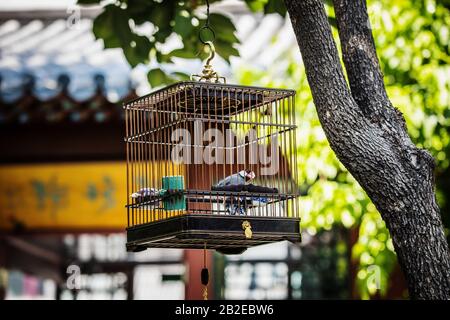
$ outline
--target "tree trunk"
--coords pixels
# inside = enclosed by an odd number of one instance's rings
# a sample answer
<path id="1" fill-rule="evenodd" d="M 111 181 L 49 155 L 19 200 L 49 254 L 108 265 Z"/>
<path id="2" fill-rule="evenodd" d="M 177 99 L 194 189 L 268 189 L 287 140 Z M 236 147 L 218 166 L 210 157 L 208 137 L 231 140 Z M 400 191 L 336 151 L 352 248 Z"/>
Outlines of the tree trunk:
<path id="1" fill-rule="evenodd" d="M 434 192 L 434 160 L 428 152 L 417 148 L 412 142 L 407 132 L 403 115 L 391 104 L 386 93 L 367 14 L 365 0 L 334 0 L 335 9 L 344 62 L 349 80 L 350 89 L 346 82 L 323 4 L 321 0 L 285 0 L 292 24 L 302 56 L 308 80 L 320 121 L 330 144 L 339 159 L 364 189 L 380 213 L 390 232 L 400 265 L 408 283 L 410 297 L 414 299 L 450 299 L 450 256 Z"/>

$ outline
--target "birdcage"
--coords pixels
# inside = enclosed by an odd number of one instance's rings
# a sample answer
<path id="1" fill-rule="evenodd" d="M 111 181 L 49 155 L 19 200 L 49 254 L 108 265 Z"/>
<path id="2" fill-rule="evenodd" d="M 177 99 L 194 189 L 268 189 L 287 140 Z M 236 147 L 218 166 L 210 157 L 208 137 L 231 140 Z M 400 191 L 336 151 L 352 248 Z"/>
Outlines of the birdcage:
<path id="1" fill-rule="evenodd" d="M 153 247 L 166 248 L 202 248 L 215 249 L 223 253 L 239 253 L 249 247 L 284 240 L 300 242 L 300 224 L 298 202 L 295 109 L 295 91 L 226 84 L 212 69 L 209 63 L 214 55 L 214 45 L 208 41 L 212 53 L 197 81 L 179 82 L 124 104 L 126 116 L 126 133 L 128 212 L 127 247 L 128 251 L 138 251 Z"/>
<path id="2" fill-rule="evenodd" d="M 127 251 L 136 252 L 151 248 L 203 249 L 203 267 L 200 274 L 204 299 L 208 298 L 209 273 L 207 263 L 207 249 L 214 249 L 225 254 L 235 254 L 243 252 L 249 247 L 286 240 L 297 243 L 301 240 L 300 230 L 296 128 L 295 113 L 295 91 L 248 86 L 230 85 L 212 69 L 210 64 L 215 52 L 212 41 L 205 41 L 201 31 L 208 31 L 214 41 L 215 33 L 209 25 L 209 1 L 206 0 L 206 18 L 204 26 L 199 29 L 199 40 L 210 48 L 210 53 L 201 75 L 192 76 L 191 81 L 179 82 L 124 104 L 126 124 L 127 186 Z"/>

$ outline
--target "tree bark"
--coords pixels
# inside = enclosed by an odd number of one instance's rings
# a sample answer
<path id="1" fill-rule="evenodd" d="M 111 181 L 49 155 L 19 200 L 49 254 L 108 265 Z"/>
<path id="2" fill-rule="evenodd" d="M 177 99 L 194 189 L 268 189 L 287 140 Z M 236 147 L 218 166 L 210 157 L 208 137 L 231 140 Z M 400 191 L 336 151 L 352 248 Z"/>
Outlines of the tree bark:
<path id="1" fill-rule="evenodd" d="M 400 265 L 408 283 L 410 297 L 414 299 L 450 299 L 450 256 L 434 192 L 434 158 L 425 150 L 419 149 L 412 143 L 407 131 L 403 116 L 390 102 L 385 89 L 368 18 L 365 0 L 335 0 L 334 3 L 344 62 L 351 88 L 347 85 L 322 0 L 285 0 L 292 24 L 302 56 L 308 80 L 320 121 L 331 147 L 339 159 L 364 189 L 380 213 L 390 232 Z"/>

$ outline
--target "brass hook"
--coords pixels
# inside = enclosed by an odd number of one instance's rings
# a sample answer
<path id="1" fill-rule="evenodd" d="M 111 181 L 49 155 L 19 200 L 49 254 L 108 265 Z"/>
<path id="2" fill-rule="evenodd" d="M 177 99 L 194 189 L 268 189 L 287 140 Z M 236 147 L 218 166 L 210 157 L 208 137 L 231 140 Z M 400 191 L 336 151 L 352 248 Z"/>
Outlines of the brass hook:
<path id="1" fill-rule="evenodd" d="M 191 79 L 193 80 L 198 79 L 198 81 L 202 81 L 203 80 L 207 82 L 211 82 L 214 80 L 215 83 L 218 83 L 220 79 L 221 80 L 225 83 L 226 83 L 226 79 L 225 78 L 218 75 L 212 68 L 211 64 L 210 64 L 212 60 L 215 56 L 215 47 L 212 41 L 205 41 L 205 45 L 209 46 L 210 50 L 210 52 L 208 58 L 206 59 L 204 67 L 201 75 L 191 75 Z"/>
<path id="2" fill-rule="evenodd" d="M 206 65 L 210 65 L 210 63 L 215 56 L 215 47 L 212 41 L 207 41 L 206 40 L 205 45 L 209 46 L 210 50 L 210 52 L 209 56 L 206 60 Z"/>

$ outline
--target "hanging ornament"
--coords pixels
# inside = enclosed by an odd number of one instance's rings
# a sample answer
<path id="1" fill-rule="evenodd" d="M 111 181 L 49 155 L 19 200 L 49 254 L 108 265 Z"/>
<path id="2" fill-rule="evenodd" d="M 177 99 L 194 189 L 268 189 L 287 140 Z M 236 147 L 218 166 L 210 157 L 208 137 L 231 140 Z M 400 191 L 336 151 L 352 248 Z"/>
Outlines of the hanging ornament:
<path id="1" fill-rule="evenodd" d="M 204 300 L 208 300 L 208 287 L 207 287 L 209 283 L 209 272 L 207 268 L 206 261 L 207 252 L 206 249 L 206 244 L 205 242 L 204 251 L 204 265 L 201 271 L 201 282 L 204 287 L 203 288 L 203 298 Z"/>

